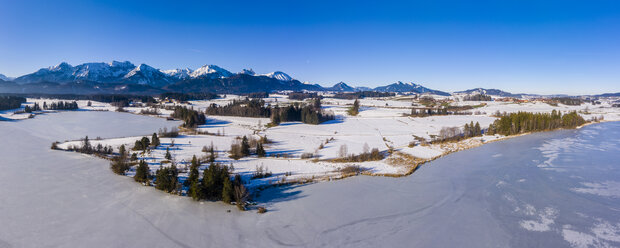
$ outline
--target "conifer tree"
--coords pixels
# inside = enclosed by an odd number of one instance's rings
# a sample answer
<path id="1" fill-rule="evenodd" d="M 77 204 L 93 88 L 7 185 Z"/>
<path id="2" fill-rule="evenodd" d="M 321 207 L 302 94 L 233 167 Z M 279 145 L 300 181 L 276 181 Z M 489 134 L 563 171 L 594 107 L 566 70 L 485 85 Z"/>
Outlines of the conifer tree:
<path id="1" fill-rule="evenodd" d="M 234 188 L 232 182 L 231 182 L 229 177 L 225 177 L 224 179 L 222 191 L 222 201 L 229 204 L 233 201 L 234 197 Z"/>
<path id="2" fill-rule="evenodd" d="M 187 187 L 189 187 L 188 194 L 191 197 L 195 200 L 199 200 L 200 198 L 200 188 L 199 175 L 199 171 L 198 169 L 200 165 L 198 161 L 197 160 L 196 156 L 193 156 L 191 163 L 190 170 L 190 174 L 189 172 L 188 178 L 185 182 Z"/>
<path id="3" fill-rule="evenodd" d="M 127 156 L 126 151 L 125 145 L 121 145 L 119 149 L 119 156 L 124 157 L 126 157 Z"/>
<path id="4" fill-rule="evenodd" d="M 349 108 L 348 113 L 352 116 L 357 116 L 359 112 L 359 103 L 358 99 L 356 99 L 351 107 Z"/>
<path id="5" fill-rule="evenodd" d="M 136 170 L 136 173 L 134 177 L 134 180 L 141 183 L 147 183 L 149 179 L 149 168 L 145 160 L 140 160 L 139 164 Z"/>
<path id="6" fill-rule="evenodd" d="M 250 148 L 248 140 L 249 139 L 245 136 L 244 135 L 241 144 L 241 152 L 243 156 L 249 156 L 250 154 Z"/>
<path id="7" fill-rule="evenodd" d="M 159 146 L 160 145 L 160 141 L 158 137 L 157 133 L 153 133 L 151 141 L 151 145 L 155 147 Z"/>
<path id="8" fill-rule="evenodd" d="M 170 153 L 169 151 L 169 147 L 167 147 L 166 150 L 165 159 L 167 160 L 171 160 L 171 158 L 172 158 Z"/>
<path id="9" fill-rule="evenodd" d="M 258 142 L 257 144 L 256 153 L 258 157 L 265 157 L 266 153 L 261 142 Z"/>
<path id="10" fill-rule="evenodd" d="M 475 136 L 479 136 L 482 135 L 481 127 L 480 126 L 479 122 L 476 122 L 474 129 L 475 135 Z"/>

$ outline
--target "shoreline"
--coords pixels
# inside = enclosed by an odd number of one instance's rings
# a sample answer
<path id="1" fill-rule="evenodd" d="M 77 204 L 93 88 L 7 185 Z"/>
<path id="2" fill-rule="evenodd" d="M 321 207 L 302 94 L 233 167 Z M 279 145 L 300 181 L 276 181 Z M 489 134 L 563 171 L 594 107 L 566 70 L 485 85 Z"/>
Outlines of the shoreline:
<path id="1" fill-rule="evenodd" d="M 473 144 L 464 144 L 464 146 L 460 146 L 455 150 L 448 150 L 444 153 L 440 155 L 418 162 L 410 167 L 406 172 L 401 174 L 393 173 L 361 173 L 361 174 L 369 176 L 399 177 L 404 177 L 408 176 L 412 174 L 423 165 L 427 163 L 431 162 L 439 158 L 458 152 L 482 146 L 489 143 L 506 140 L 514 138 L 528 135 L 536 133 L 550 132 L 564 130 L 570 130 L 572 129 L 561 128 L 557 129 L 537 132 L 530 132 L 507 136 L 500 137 L 496 139 L 491 140 L 484 142 L 477 142 Z M 591 122 L 585 123 L 581 125 L 574 128 L 575 129 L 580 129 L 584 127 L 589 125 L 598 124 L 606 122 L 620 122 L 620 121 L 602 120 L 603 121 Z M 445 145 L 452 145 L 461 143 L 465 143 L 466 141 L 474 139 L 476 137 L 467 139 L 455 142 L 450 142 L 446 144 L 439 144 L 440 146 Z"/>

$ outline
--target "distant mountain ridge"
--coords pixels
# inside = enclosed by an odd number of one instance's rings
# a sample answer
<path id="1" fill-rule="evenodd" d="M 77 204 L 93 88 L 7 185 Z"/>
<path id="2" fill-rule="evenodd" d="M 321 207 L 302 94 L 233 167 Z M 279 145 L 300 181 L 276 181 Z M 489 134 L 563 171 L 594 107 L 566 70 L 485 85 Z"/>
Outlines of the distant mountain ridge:
<path id="1" fill-rule="evenodd" d="M 430 89 L 418 84 L 412 83 L 413 82 L 408 83 L 404 83 L 399 81 L 399 82 L 395 83 L 385 86 L 378 87 L 374 89 L 375 91 L 388 92 L 396 92 L 401 93 L 410 92 L 422 94 L 427 93 L 445 96 L 452 95 L 449 93 L 437 90 Z"/>
<path id="2" fill-rule="evenodd" d="M 5 81 L 9 81 L 13 80 L 13 78 L 6 76 L 2 74 L 0 74 L 0 80 Z"/>
<path id="3" fill-rule="evenodd" d="M 453 93 L 468 94 L 483 94 L 492 96 L 509 97 L 521 97 L 527 94 L 518 93 L 520 94 L 515 94 L 497 89 L 473 88 L 475 89 L 471 89 L 462 91 L 457 91 Z"/>
<path id="4" fill-rule="evenodd" d="M 338 82 L 340 83 L 336 83 L 334 86 L 327 88 L 324 89 L 328 91 L 343 92 L 353 92 L 357 91 L 357 89 L 351 86 L 350 86 L 343 82 Z"/>
<path id="5" fill-rule="evenodd" d="M 245 69 L 238 73 L 234 73 L 215 65 L 204 65 L 195 70 L 189 68 L 164 70 L 155 68 L 145 64 L 135 65 L 128 61 L 113 61 L 108 63 L 98 62 L 81 64 L 73 66 L 65 62 L 45 68 L 40 69 L 33 73 L 27 74 L 16 78 L 0 77 L 0 80 L 8 81 L 0 85 L 0 92 L 38 92 L 43 93 L 47 91 L 57 93 L 65 92 L 74 94 L 85 93 L 129 93 L 142 94 L 141 90 L 152 93 L 169 91 L 184 92 L 248 93 L 262 91 L 270 92 L 275 91 L 321 91 L 350 92 L 372 90 L 405 93 L 426 93 L 444 95 L 450 95 L 445 92 L 431 89 L 412 83 L 404 83 L 400 82 L 372 89 L 367 87 L 352 87 L 343 82 L 338 83 L 331 87 L 325 87 L 307 82 L 302 83 L 282 71 L 276 71 L 264 74 L 257 74 L 251 69 Z"/>

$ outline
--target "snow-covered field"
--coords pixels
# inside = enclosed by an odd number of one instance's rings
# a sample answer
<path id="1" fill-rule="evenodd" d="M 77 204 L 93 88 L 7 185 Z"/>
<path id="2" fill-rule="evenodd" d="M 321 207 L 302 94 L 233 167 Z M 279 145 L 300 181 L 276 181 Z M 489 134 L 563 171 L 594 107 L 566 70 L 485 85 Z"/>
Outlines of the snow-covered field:
<path id="1" fill-rule="evenodd" d="M 476 146 L 503 138 L 498 135 L 477 137 L 454 144 L 442 145 L 420 145 L 419 139 L 430 141 L 443 127 L 461 127 L 470 122 L 478 122 L 484 129 L 497 118 L 493 116 L 497 111 L 510 113 L 519 111 L 536 112 L 550 112 L 555 109 L 563 112 L 579 110 L 586 119 L 603 116 L 607 120 L 620 120 L 620 108 L 611 108 L 609 100 L 595 106 L 588 103 L 578 106 L 552 106 L 543 102 L 509 103 L 492 101 L 488 102 L 474 102 L 454 101 L 452 105 L 485 105 L 469 111 L 472 115 L 459 115 L 420 117 L 409 117 L 411 105 L 417 105 L 408 95 L 384 98 L 368 98 L 360 100 L 361 108 L 358 116 L 350 116 L 345 112 L 354 100 L 327 98 L 322 99 L 324 110 L 332 112 L 337 116 L 336 120 L 326 122 L 319 125 L 312 125 L 295 122 L 283 123 L 279 126 L 268 128 L 269 118 L 257 118 L 214 116 L 208 116 L 207 124 L 199 127 L 199 131 L 206 131 L 216 135 L 194 135 L 184 134 L 174 138 L 161 138 L 161 145 L 147 153 L 138 155 L 148 162 L 153 173 L 162 165 L 167 148 L 180 168 L 186 168 L 193 155 L 199 157 L 204 156 L 203 147 L 213 145 L 218 153 L 216 161 L 227 165 L 233 164 L 236 173 L 244 175 L 247 184 L 251 186 L 293 181 L 337 178 L 341 176 L 339 170 L 352 165 L 357 165 L 365 170 L 365 174 L 376 175 L 405 175 L 421 161 L 428 161 L 452 152 Z M 253 156 L 236 160 L 230 159 L 228 153 L 232 143 L 242 136 L 257 138 L 266 137 L 273 142 L 265 145 L 267 157 L 261 158 Z M 376 148 L 383 153 L 404 154 L 412 156 L 419 162 L 410 161 L 406 164 L 394 164 L 390 154 L 385 160 L 377 161 L 346 163 L 337 163 L 330 160 L 340 158 L 342 147 L 346 147 L 347 154 L 359 154 L 370 149 Z M 91 136 L 91 143 L 95 146 L 99 144 L 106 146 L 111 145 L 116 151 L 122 145 L 131 148 L 136 140 L 140 139 L 144 136 L 121 137 L 110 139 L 96 140 Z M 202 111 L 212 104 L 224 105 L 235 99 L 242 99 L 242 96 L 228 95 L 222 98 L 202 101 L 190 101 L 186 106 Z M 81 110 L 100 111 L 114 111 L 116 108 L 107 103 L 93 102 L 87 107 L 88 101 L 77 101 Z M 270 177 L 264 179 L 250 180 L 251 175 L 260 166 L 274 174 Z M 287 104 L 292 101 L 285 95 L 272 94 L 266 101 L 271 104 Z M 10 115 L 11 111 L 4 111 L 0 116 L 9 119 L 17 119 L 28 118 L 28 114 Z M 59 148 L 65 149 L 71 146 L 81 146 L 81 140 L 60 142 Z M 58 101 L 54 99 L 28 99 L 28 104 L 40 103 Z M 146 107 L 125 107 L 126 112 L 138 114 Z M 161 119 L 170 116 L 171 110 L 159 109 Z M 143 134 L 148 137 L 159 130 L 144 130 Z M 301 159 L 302 154 L 313 154 L 311 159 Z M 201 170 L 209 166 L 203 163 Z M 413 141 L 416 146 L 409 146 Z M 176 103 L 165 103 L 170 106 Z M 131 171 L 127 175 L 134 175 Z"/>

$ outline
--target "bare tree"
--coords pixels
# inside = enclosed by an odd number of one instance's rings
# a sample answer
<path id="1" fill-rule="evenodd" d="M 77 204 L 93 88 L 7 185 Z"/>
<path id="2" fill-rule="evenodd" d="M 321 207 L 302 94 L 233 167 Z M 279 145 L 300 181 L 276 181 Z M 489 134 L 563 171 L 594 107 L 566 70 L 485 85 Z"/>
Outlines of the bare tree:
<path id="1" fill-rule="evenodd" d="M 240 184 L 235 186 L 235 192 L 234 192 L 236 204 L 239 209 L 240 210 L 244 211 L 245 209 L 246 203 L 249 197 L 249 193 L 243 184 Z"/>
<path id="2" fill-rule="evenodd" d="M 348 154 L 348 148 L 346 144 L 344 144 L 340 146 L 339 153 L 339 157 L 346 157 Z"/>

